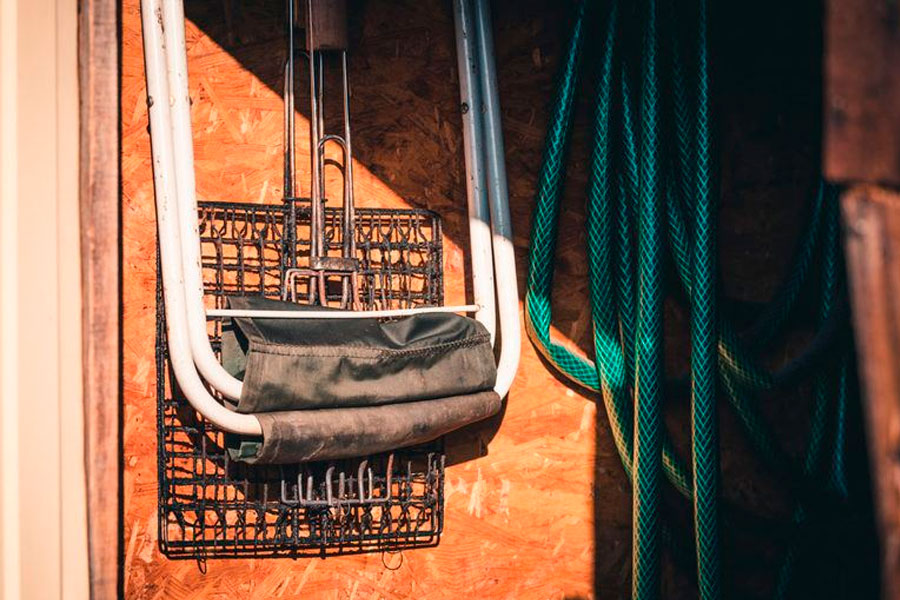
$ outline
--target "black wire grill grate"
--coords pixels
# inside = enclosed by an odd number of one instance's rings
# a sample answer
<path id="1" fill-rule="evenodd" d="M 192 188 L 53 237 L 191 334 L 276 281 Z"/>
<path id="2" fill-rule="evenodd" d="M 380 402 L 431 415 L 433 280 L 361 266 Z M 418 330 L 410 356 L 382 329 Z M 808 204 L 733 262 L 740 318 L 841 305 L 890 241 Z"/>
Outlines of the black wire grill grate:
<path id="1" fill-rule="evenodd" d="M 224 448 L 224 433 L 209 424 L 192 409 L 172 381 L 167 355 L 161 281 L 157 282 L 157 345 L 159 536 L 160 549 L 169 557 L 283 556 L 392 550 L 437 544 L 443 524 L 444 453 L 442 441 L 381 455 L 301 465 L 250 465 L 230 460 Z M 303 304 L 308 296 L 310 281 L 285 275 L 309 266 L 309 204 L 300 199 L 281 205 L 205 202 L 200 204 L 201 257 L 207 306 L 225 308 L 227 296 L 254 295 L 295 298 Z M 370 309 L 408 308 L 443 304 L 441 225 L 434 212 L 415 209 L 356 209 L 354 230 L 359 282 L 359 303 Z M 339 255 L 342 244 L 341 211 L 326 209 L 325 241 L 329 251 Z M 338 277 L 328 285 L 327 302 L 340 302 L 346 288 Z M 221 319 L 209 320 L 209 334 L 215 350 L 220 350 Z"/>

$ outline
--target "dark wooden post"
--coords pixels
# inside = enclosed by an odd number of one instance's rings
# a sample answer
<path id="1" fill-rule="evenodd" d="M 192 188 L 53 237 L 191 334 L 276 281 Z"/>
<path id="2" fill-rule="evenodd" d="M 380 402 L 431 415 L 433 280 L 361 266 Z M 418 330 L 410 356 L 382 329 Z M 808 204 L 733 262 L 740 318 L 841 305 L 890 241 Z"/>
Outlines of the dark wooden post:
<path id="1" fill-rule="evenodd" d="M 870 454 L 873 470 L 883 562 L 883 598 L 900 598 L 900 495 L 900 195 L 875 186 L 856 186 L 846 191 L 841 199 L 846 232 L 846 251 L 849 270 L 859 362 L 866 400 L 865 407 Z"/>
<path id="2" fill-rule="evenodd" d="M 79 10 L 80 156 L 80 198 L 82 259 L 85 434 L 85 458 L 87 482 L 88 534 L 91 597 L 95 600 L 115 599 L 119 594 L 120 520 L 120 367 L 119 350 L 120 328 L 119 293 L 120 238 L 119 227 L 119 73 L 118 6 L 116 0 L 81 0 Z"/>
<path id="3" fill-rule="evenodd" d="M 841 199 L 857 354 L 865 399 L 864 403 L 882 555 L 882 597 L 900 600 L 900 192 L 900 84 L 900 4 L 878 0 L 829 0 L 826 4 L 825 34 L 824 167 L 827 179 L 847 184 Z"/>

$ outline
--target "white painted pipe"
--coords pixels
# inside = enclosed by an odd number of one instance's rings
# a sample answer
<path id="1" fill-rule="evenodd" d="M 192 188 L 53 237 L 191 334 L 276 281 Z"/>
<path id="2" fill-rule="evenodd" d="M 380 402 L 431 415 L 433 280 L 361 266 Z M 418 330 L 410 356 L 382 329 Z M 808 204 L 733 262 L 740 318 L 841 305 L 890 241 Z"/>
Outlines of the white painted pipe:
<path id="1" fill-rule="evenodd" d="M 228 432 L 250 435 L 262 435 L 262 430 L 258 420 L 251 415 L 237 413 L 227 409 L 210 394 L 196 372 L 187 335 L 189 325 L 186 311 L 180 245 L 179 223 L 168 85 L 163 31 L 164 23 L 160 0 L 142 0 L 141 5 L 145 63 L 151 133 L 151 143 L 164 298 L 165 302 L 169 359 L 176 381 L 189 403 L 213 425 Z"/>
<path id="2" fill-rule="evenodd" d="M 483 306 L 473 317 L 486 327 L 491 335 L 491 341 L 495 344 L 496 316 L 492 243 L 484 161 L 480 150 L 484 144 L 482 91 L 479 79 L 471 9 L 468 0 L 453 0 L 461 109 L 462 111 L 464 151 L 469 231 L 473 297 L 474 303 Z"/>
<path id="3" fill-rule="evenodd" d="M 475 298 L 486 298 L 490 305 L 485 308 L 477 302 L 473 305 L 377 311 L 238 311 L 223 309 L 207 311 L 204 306 L 193 152 L 190 113 L 190 102 L 184 31 L 183 1 L 179 0 L 162 0 L 162 4 L 169 89 L 178 209 L 184 291 L 188 320 L 188 335 L 193 359 L 200 373 L 212 387 L 231 399 L 239 399 L 243 383 L 227 372 L 216 358 L 209 341 L 206 325 L 207 317 L 291 318 L 322 319 L 367 317 L 372 318 L 396 318 L 424 312 L 475 312 L 478 320 L 485 324 L 493 339 L 495 326 L 494 293 L 490 230 L 484 219 L 489 219 L 486 191 L 483 186 L 483 168 L 479 167 L 481 181 L 475 219 L 469 219 L 477 226 L 482 226 L 482 236 L 473 236 L 473 256 L 482 256 L 482 261 L 473 264 L 473 271 L 483 289 Z M 473 55 L 469 61 L 472 65 L 476 59 Z M 474 251 L 480 245 L 479 253 Z"/>
<path id="4" fill-rule="evenodd" d="M 203 378 L 215 389 L 231 400 L 239 400 L 243 383 L 223 369 L 212 348 L 207 331 L 201 263 L 201 254 L 196 193 L 193 146 L 185 37 L 185 20 L 182 0 L 162 0 L 162 12 L 166 61 L 170 100 L 170 110 L 180 238 L 180 252 L 183 269 L 188 335 L 193 360 Z"/>
<path id="5" fill-rule="evenodd" d="M 459 306 L 445 306 L 383 310 L 364 310 L 360 311 L 344 310 L 296 310 L 286 311 L 259 309 L 211 309 L 206 312 L 207 317 L 233 317 L 287 319 L 344 319 L 367 318 L 392 318 L 405 317 L 425 313 L 475 313 L 481 308 L 477 305 L 463 305 Z"/>
<path id="6" fill-rule="evenodd" d="M 479 67 L 478 71 L 483 92 L 485 153 L 488 175 L 494 266 L 499 313 L 501 341 L 501 350 L 498 362 L 498 374 L 494 390 L 502 397 L 508 393 L 517 372 L 521 350 L 521 336 L 519 320 L 519 302 L 512 230 L 509 208 L 504 149 L 489 0 L 474 0 L 474 17 Z"/>
<path id="7" fill-rule="evenodd" d="M 194 359 L 203 365 L 202 370 L 211 374 L 210 380 L 228 376 L 216 388 L 230 388 L 230 395 L 239 397 L 239 382 L 224 371 L 212 353 L 205 327 L 206 312 L 202 303 L 202 274 L 199 261 L 199 237 L 193 176 L 193 161 L 184 37 L 183 5 L 180 0 L 166 0 L 166 10 L 162 10 L 159 0 L 142 0 L 142 7 L 149 96 L 169 100 L 173 109 L 164 101 L 151 106 L 151 121 L 155 133 L 153 148 L 164 287 L 166 302 L 170 359 L 178 382 L 189 402 L 215 425 L 227 431 L 255 435 L 260 435 L 259 422 L 251 415 L 238 414 L 228 410 L 209 394 L 194 369 Z M 520 339 L 518 323 L 518 299 L 503 161 L 502 140 L 499 135 L 499 111 L 488 20 L 476 51 L 471 34 L 464 36 L 464 49 L 484 66 L 480 84 L 486 91 L 485 112 L 491 119 L 485 131 L 488 167 L 491 184 L 489 207 L 493 248 L 491 252 L 497 276 L 497 293 L 500 299 L 500 321 L 503 340 L 495 389 L 503 396 L 507 393 L 517 368 Z M 494 304 L 493 278 L 485 278 L 482 260 L 480 269 L 473 266 L 473 276 L 491 283 L 490 303 Z M 483 204 L 470 202 L 476 222 L 485 223 Z M 447 310 L 476 309 L 484 315 L 485 305 L 478 303 L 465 307 L 442 307 Z M 477 232 L 471 241 L 474 256 L 480 245 Z M 173 55 L 167 62 L 163 35 Z M 172 77 L 174 90 L 170 98 L 167 78 Z M 284 312 L 273 316 L 262 310 L 261 315 L 285 318 Z M 485 158 L 475 153 L 473 165 Z M 366 311 L 366 316 L 375 317 L 380 311 Z M 481 102 L 473 102 L 470 106 L 474 111 Z M 208 311 L 213 316 L 228 311 Z M 211 355 L 216 367 L 206 362 Z M 485 257 L 483 241 L 479 255 Z M 302 317 L 312 318 L 307 311 Z"/>

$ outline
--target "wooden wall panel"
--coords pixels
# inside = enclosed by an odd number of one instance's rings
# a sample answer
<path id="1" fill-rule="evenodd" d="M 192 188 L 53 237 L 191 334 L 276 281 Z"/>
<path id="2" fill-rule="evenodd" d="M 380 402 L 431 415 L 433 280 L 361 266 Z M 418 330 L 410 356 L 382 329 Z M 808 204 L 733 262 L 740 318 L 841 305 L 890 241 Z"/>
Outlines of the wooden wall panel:
<path id="1" fill-rule="evenodd" d="M 128 598 L 546 598 L 625 597 L 630 589 L 631 496 L 598 398 L 560 382 L 524 340 L 521 365 L 503 418 L 450 437 L 445 533 L 438 547 L 387 555 L 288 560 L 210 560 L 204 574 L 193 561 L 167 561 L 156 546 L 156 466 L 153 339 L 155 229 L 137 0 L 122 0 L 122 106 L 125 587 Z M 739 5 L 716 14 L 715 57 L 724 67 L 715 81 L 722 198 L 720 245 L 724 292 L 746 309 L 770 297 L 784 271 L 802 223 L 806 194 L 818 175 L 820 114 L 818 33 L 808 24 L 818 18 L 817 4 L 766 0 L 764 8 Z M 447 303 L 463 302 L 466 295 L 466 232 L 464 171 L 450 2 L 369 0 L 350 2 L 352 109 L 358 199 L 362 205 L 429 207 L 444 216 Z M 277 202 L 281 196 L 281 105 L 281 1 L 230 2 L 232 27 L 227 26 L 223 1 L 187 1 L 189 57 L 199 196 L 203 199 Z M 510 196 L 521 287 L 524 282 L 531 209 L 557 62 L 566 37 L 569 13 L 552 0 L 499 0 L 493 3 Z M 590 348 L 583 195 L 591 118 L 586 87 L 576 112 L 570 177 L 565 192 L 554 300 L 556 335 L 583 349 Z M 722 474 L 729 500 L 764 514 L 790 515 L 790 501 L 755 460 L 731 413 L 722 408 Z M 725 533 L 729 585 L 743 594 L 767 596 L 781 555 L 754 523 Z M 808 416 L 804 393 L 792 393 L 766 400 L 764 408 L 788 446 L 799 452 Z M 687 312 L 675 297 L 667 305 L 668 372 L 683 373 L 687 362 Z M 696 597 L 690 566 L 666 557 L 662 596 L 668 599 Z M 684 396 L 672 394 L 665 417 L 676 446 L 686 455 L 689 416 Z M 683 533 L 689 531 L 690 506 L 667 494 L 667 514 Z M 784 361 L 804 342 L 802 332 L 772 362 Z M 309 150 L 301 144 L 298 164 L 305 165 Z M 758 31 L 767 31 L 767 44 L 759 48 Z"/>
<path id="2" fill-rule="evenodd" d="M 491 423 L 449 440 L 450 462 L 487 453 L 447 468 L 445 533 L 438 547 L 392 555 L 379 554 L 321 559 L 209 560 L 203 573 L 195 561 L 170 561 L 158 552 L 156 534 L 156 457 L 153 340 L 154 336 L 155 228 L 138 1 L 125 0 L 122 9 L 122 97 L 124 418 L 125 590 L 128 598 L 295 598 L 574 598 L 591 596 L 594 548 L 593 488 L 596 405 L 556 380 L 525 341 L 521 368 L 498 432 Z M 426 206 L 444 214 L 447 303 L 462 303 L 465 297 L 465 196 L 450 6 L 406 4 L 405 11 L 438 13 L 443 21 L 387 39 L 378 38 L 378 13 L 392 14 L 382 6 L 367 11 L 361 46 L 376 47 L 380 54 L 396 54 L 391 65 L 366 65 L 367 56 L 353 56 L 356 195 L 361 206 Z M 266 18 L 268 9 L 252 3 L 243 7 L 246 25 L 234 32 L 239 41 L 233 56 L 219 45 L 228 33 L 217 39 L 188 22 L 188 41 L 199 198 L 204 199 L 277 202 L 281 196 L 281 101 L 270 85 L 278 81 L 282 52 L 279 21 Z M 602 511 L 617 539 L 627 535 L 629 498 L 612 447 L 605 447 L 605 462 L 617 496 Z M 524 260 L 531 188 L 514 178 L 516 243 Z M 538 148 L 543 126 L 534 122 L 534 110 L 514 105 L 510 124 Z M 617 542 L 604 550 L 603 560 L 618 564 L 615 576 L 626 586 L 628 548 Z M 526 55 L 520 59 L 547 84 L 553 73 L 541 71 L 543 58 Z M 307 164 L 308 148 L 301 143 L 298 164 Z M 585 329 L 585 306 L 576 307 L 581 314 L 577 328 Z M 213 1 L 188 12 L 199 10 L 219 10 Z M 415 81 L 425 64 L 427 80 Z M 581 252 L 574 244 L 565 251 Z"/>
<path id="3" fill-rule="evenodd" d="M 80 183 L 83 308 L 83 338 L 85 441 L 84 459 L 87 481 L 91 596 L 95 600 L 115 599 L 121 590 L 119 574 L 121 544 L 120 439 L 121 378 L 119 345 L 120 339 L 120 244 L 119 211 L 120 186 L 118 166 L 119 149 L 119 99 L 116 94 L 119 81 L 118 55 L 116 46 L 118 25 L 117 2 L 113 0 L 87 0 L 81 3 L 79 17 L 79 62 L 81 147 Z"/>
<path id="4" fill-rule="evenodd" d="M 900 79 L 896 74 L 896 66 L 900 58 L 900 35 L 898 31 L 900 9 L 896 3 L 873 0 L 828 0 L 825 27 L 825 77 L 826 89 L 824 110 L 825 141 L 823 161 L 826 176 L 833 181 L 843 181 L 900 184 L 900 137 L 896 133 L 900 128 L 900 112 L 896 108 L 900 99 Z"/>
<path id="5" fill-rule="evenodd" d="M 859 185 L 847 190 L 842 197 L 843 216 L 847 232 L 846 248 L 858 352 L 858 362 L 866 400 L 864 404 L 881 549 L 882 597 L 891 600 L 900 599 L 900 470 L 897 459 L 900 454 L 900 375 L 897 370 L 900 353 L 900 313 L 896 297 L 900 289 L 900 265 L 897 260 L 900 249 L 900 196 L 896 192 L 874 186 Z"/>

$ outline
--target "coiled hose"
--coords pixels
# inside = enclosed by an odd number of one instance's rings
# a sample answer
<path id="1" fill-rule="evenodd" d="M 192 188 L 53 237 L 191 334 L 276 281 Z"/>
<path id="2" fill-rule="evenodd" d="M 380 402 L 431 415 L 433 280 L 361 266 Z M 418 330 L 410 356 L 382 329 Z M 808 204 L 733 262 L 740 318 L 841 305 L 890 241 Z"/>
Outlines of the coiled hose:
<path id="1" fill-rule="evenodd" d="M 719 500 L 720 496 L 717 430 L 717 391 L 722 391 L 760 455 L 789 481 L 799 496 L 794 525 L 804 522 L 804 504 L 822 492 L 817 476 L 826 446 L 827 413 L 833 396 L 835 414 L 828 487 L 832 496 L 847 496 L 843 452 L 845 407 L 848 390 L 849 352 L 843 349 L 837 378 L 830 378 L 820 364 L 842 337 L 834 335 L 835 321 L 843 316 L 839 225 L 834 190 L 821 186 L 813 199 L 808 226 L 800 240 L 792 268 L 774 296 L 744 336 L 716 308 L 716 204 L 711 175 L 707 9 L 705 0 L 690 8 L 665 0 L 666 18 L 660 20 L 658 0 L 646 0 L 624 12 L 614 0 L 603 16 L 592 2 L 578 2 L 571 36 L 562 58 L 538 182 L 531 233 L 525 316 L 527 333 L 543 356 L 571 381 L 601 394 L 618 454 L 634 488 L 632 598 L 659 597 L 659 541 L 663 536 L 659 516 L 660 472 L 693 504 L 697 579 L 701 599 L 720 598 Z M 575 101 L 583 63 L 596 64 L 593 129 L 587 204 L 587 232 L 594 361 L 574 353 L 550 338 L 552 280 L 560 208 Z M 662 309 L 666 239 L 682 290 L 691 304 L 691 429 L 692 451 L 690 468 L 677 454 L 662 425 L 661 408 L 667 384 L 663 368 Z M 757 405 L 755 394 L 795 380 L 816 366 L 809 446 L 801 465 L 776 441 Z M 820 333 L 808 350 L 781 371 L 769 372 L 755 358 L 782 332 L 818 259 L 822 265 L 819 318 Z M 637 86 L 632 84 L 624 37 L 639 31 L 641 55 Z M 775 597 L 786 594 L 796 550 L 791 546 L 784 560 Z M 599 29 L 599 61 L 584 61 L 586 42 L 594 28 Z M 676 20 L 686 13 L 692 18 L 694 41 L 679 38 Z M 670 81 L 672 102 L 660 102 L 660 79 Z M 668 46 L 663 48 L 660 24 L 668 24 Z M 660 160 L 667 152 L 677 158 L 670 164 Z M 638 19 L 641 27 L 629 27 L 628 19 Z M 635 107 L 631 89 L 639 90 Z"/>

